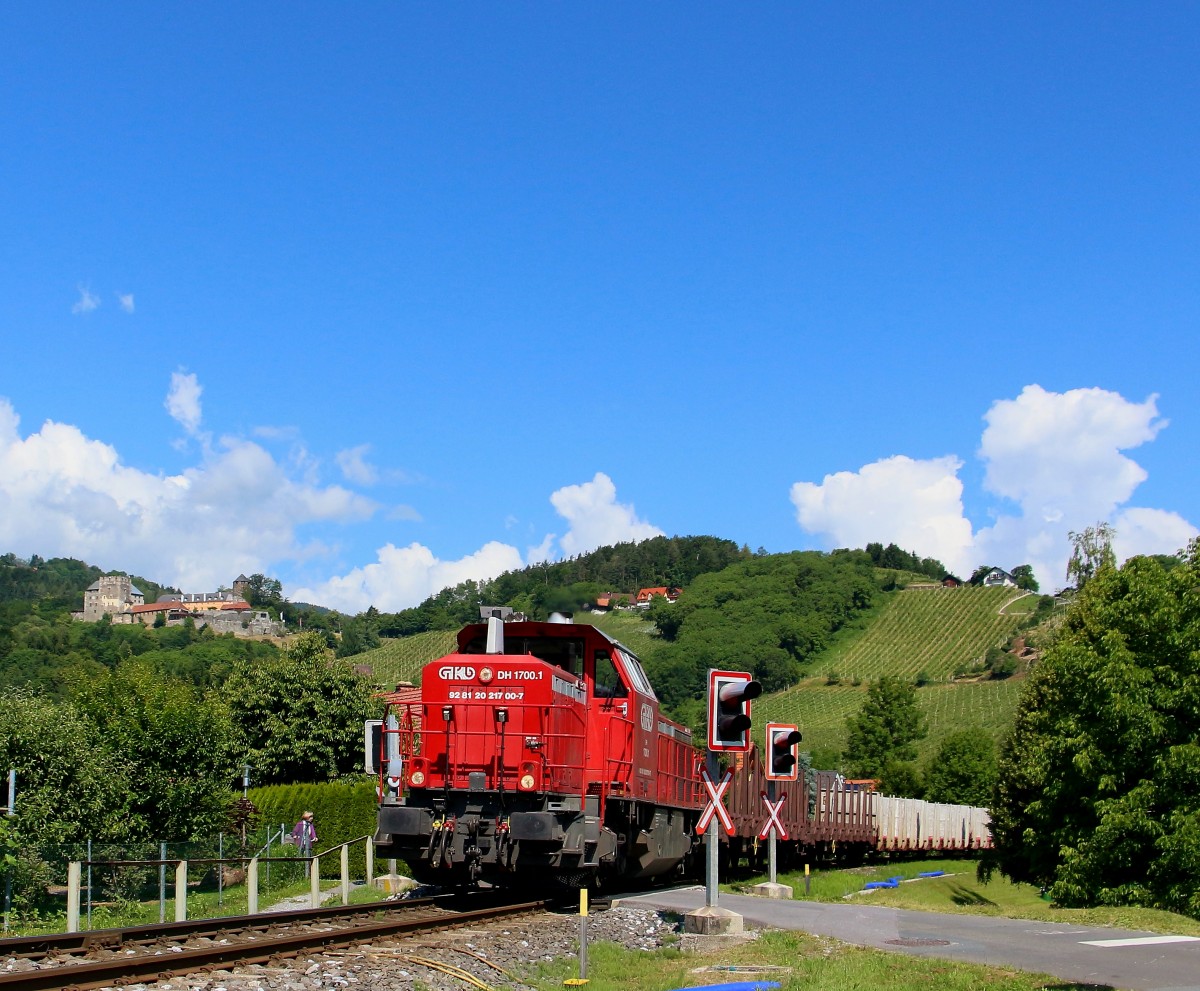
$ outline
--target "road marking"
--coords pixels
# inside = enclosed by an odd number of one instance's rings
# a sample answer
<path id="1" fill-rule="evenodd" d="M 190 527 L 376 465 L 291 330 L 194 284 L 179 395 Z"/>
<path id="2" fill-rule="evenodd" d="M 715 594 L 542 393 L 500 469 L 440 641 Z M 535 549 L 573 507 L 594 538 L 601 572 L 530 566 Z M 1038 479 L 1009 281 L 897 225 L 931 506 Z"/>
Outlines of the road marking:
<path id="1" fill-rule="evenodd" d="M 1177 935 L 1166 935 L 1162 936 L 1138 937 L 1121 939 L 1081 941 L 1081 945 L 1089 945 L 1101 947 L 1122 947 L 1141 946 L 1194 941 L 1200 941 L 1200 937 Z"/>
<path id="2" fill-rule="evenodd" d="M 1033 930 L 1028 932 L 1038 935 L 1050 935 L 1050 936 L 1083 934 L 1092 931 L 1087 929 L 1079 930 Z"/>

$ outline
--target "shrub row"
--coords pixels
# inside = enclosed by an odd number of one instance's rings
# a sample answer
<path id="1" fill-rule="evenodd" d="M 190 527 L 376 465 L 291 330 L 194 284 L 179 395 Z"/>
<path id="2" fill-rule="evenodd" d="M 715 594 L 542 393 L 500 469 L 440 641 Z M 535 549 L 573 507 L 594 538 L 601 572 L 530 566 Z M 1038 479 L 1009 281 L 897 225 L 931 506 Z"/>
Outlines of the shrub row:
<path id="1" fill-rule="evenodd" d="M 260 823 L 265 826 L 284 824 L 289 832 L 305 810 L 313 811 L 318 841 L 316 848 L 318 853 L 374 833 L 376 813 L 375 779 L 365 777 L 357 781 L 309 784 L 275 785 L 252 789 L 248 793 L 248 797 L 258 810 Z M 360 841 L 352 844 L 349 851 L 350 871 L 352 878 L 365 876 L 365 844 Z M 340 877 L 340 857 L 335 854 L 321 859 L 321 873 L 323 877 Z"/>

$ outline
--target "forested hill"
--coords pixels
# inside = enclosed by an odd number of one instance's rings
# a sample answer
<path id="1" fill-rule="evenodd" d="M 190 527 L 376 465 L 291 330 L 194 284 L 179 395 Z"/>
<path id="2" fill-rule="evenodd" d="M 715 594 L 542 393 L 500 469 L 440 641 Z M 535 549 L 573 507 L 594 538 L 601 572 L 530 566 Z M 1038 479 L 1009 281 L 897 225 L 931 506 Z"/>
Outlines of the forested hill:
<path id="1" fill-rule="evenodd" d="M 718 573 L 699 576 L 674 605 L 659 600 L 649 611 L 665 642 L 645 660 L 648 672 L 666 706 L 681 709 L 704 693 L 707 668 L 749 670 L 768 692 L 790 686 L 802 677 L 810 660 L 826 648 L 836 633 L 869 609 L 881 590 L 871 558 L 863 551 L 837 551 L 830 554 L 809 551 L 756 557 L 736 563 Z"/>
<path id="2" fill-rule="evenodd" d="M 78 610 L 82 608 L 84 590 L 93 582 L 105 574 L 124 574 L 124 572 L 106 572 L 95 566 L 71 558 L 53 558 L 45 560 L 35 554 L 26 562 L 12 553 L 0 554 L 0 610 L 12 603 L 36 603 L 40 610 L 47 612 Z M 155 601 L 162 592 L 175 590 L 140 577 L 130 575 L 131 580 L 145 595 L 147 602 Z"/>
<path id="3" fill-rule="evenodd" d="M 507 605 L 530 616 L 543 617 L 554 611 L 573 613 L 606 592 L 634 592 L 647 587 L 688 587 L 701 575 L 718 572 L 732 564 L 755 557 L 747 547 L 739 547 L 734 542 L 710 536 L 675 536 L 607 546 L 564 561 L 533 565 L 486 582 L 467 581 L 431 596 L 418 606 L 392 614 L 379 614 L 374 625 L 379 636 L 398 637 L 434 630 L 450 630 L 479 619 L 479 605 Z"/>

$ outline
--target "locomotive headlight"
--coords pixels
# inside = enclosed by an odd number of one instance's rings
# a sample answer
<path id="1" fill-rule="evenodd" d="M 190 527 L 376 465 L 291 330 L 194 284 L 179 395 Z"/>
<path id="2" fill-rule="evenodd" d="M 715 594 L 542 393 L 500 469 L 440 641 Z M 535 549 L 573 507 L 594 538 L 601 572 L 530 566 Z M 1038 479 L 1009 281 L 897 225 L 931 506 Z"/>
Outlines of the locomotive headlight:
<path id="1" fill-rule="evenodd" d="M 409 785 L 413 787 L 423 787 L 426 782 L 426 763 L 423 758 L 413 758 L 410 763 L 408 779 Z"/>
<path id="2" fill-rule="evenodd" d="M 520 777 L 519 786 L 522 790 L 528 791 L 533 789 L 536 783 L 533 774 L 525 773 Z"/>
<path id="3" fill-rule="evenodd" d="M 531 761 L 525 761 L 520 764 L 518 782 L 518 789 L 522 791 L 532 791 L 536 789 L 538 782 L 538 769 L 536 764 Z"/>

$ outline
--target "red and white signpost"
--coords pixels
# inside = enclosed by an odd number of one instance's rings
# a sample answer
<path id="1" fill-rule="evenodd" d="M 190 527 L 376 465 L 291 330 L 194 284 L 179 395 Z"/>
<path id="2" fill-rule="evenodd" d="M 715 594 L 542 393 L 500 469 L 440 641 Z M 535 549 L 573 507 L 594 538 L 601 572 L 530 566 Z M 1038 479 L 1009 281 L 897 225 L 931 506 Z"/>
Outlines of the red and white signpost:
<path id="1" fill-rule="evenodd" d="M 786 793 L 781 794 L 776 801 L 766 792 L 762 792 L 761 797 L 767 809 L 767 819 L 757 835 L 760 840 L 766 840 L 770 838 L 773 844 L 776 837 L 785 840 L 789 838 L 788 832 L 780 818 L 780 814 L 787 797 Z M 771 882 L 775 880 L 773 869 L 772 871 Z"/>
<path id="2" fill-rule="evenodd" d="M 701 768 L 701 777 L 709 796 L 709 802 L 697 823 L 696 830 L 698 834 L 705 834 L 709 824 L 715 816 L 719 821 L 727 835 L 733 835 L 735 831 L 732 820 L 724 804 L 724 794 L 733 777 L 732 769 L 727 771 L 719 784 L 714 784 L 708 768 Z"/>

